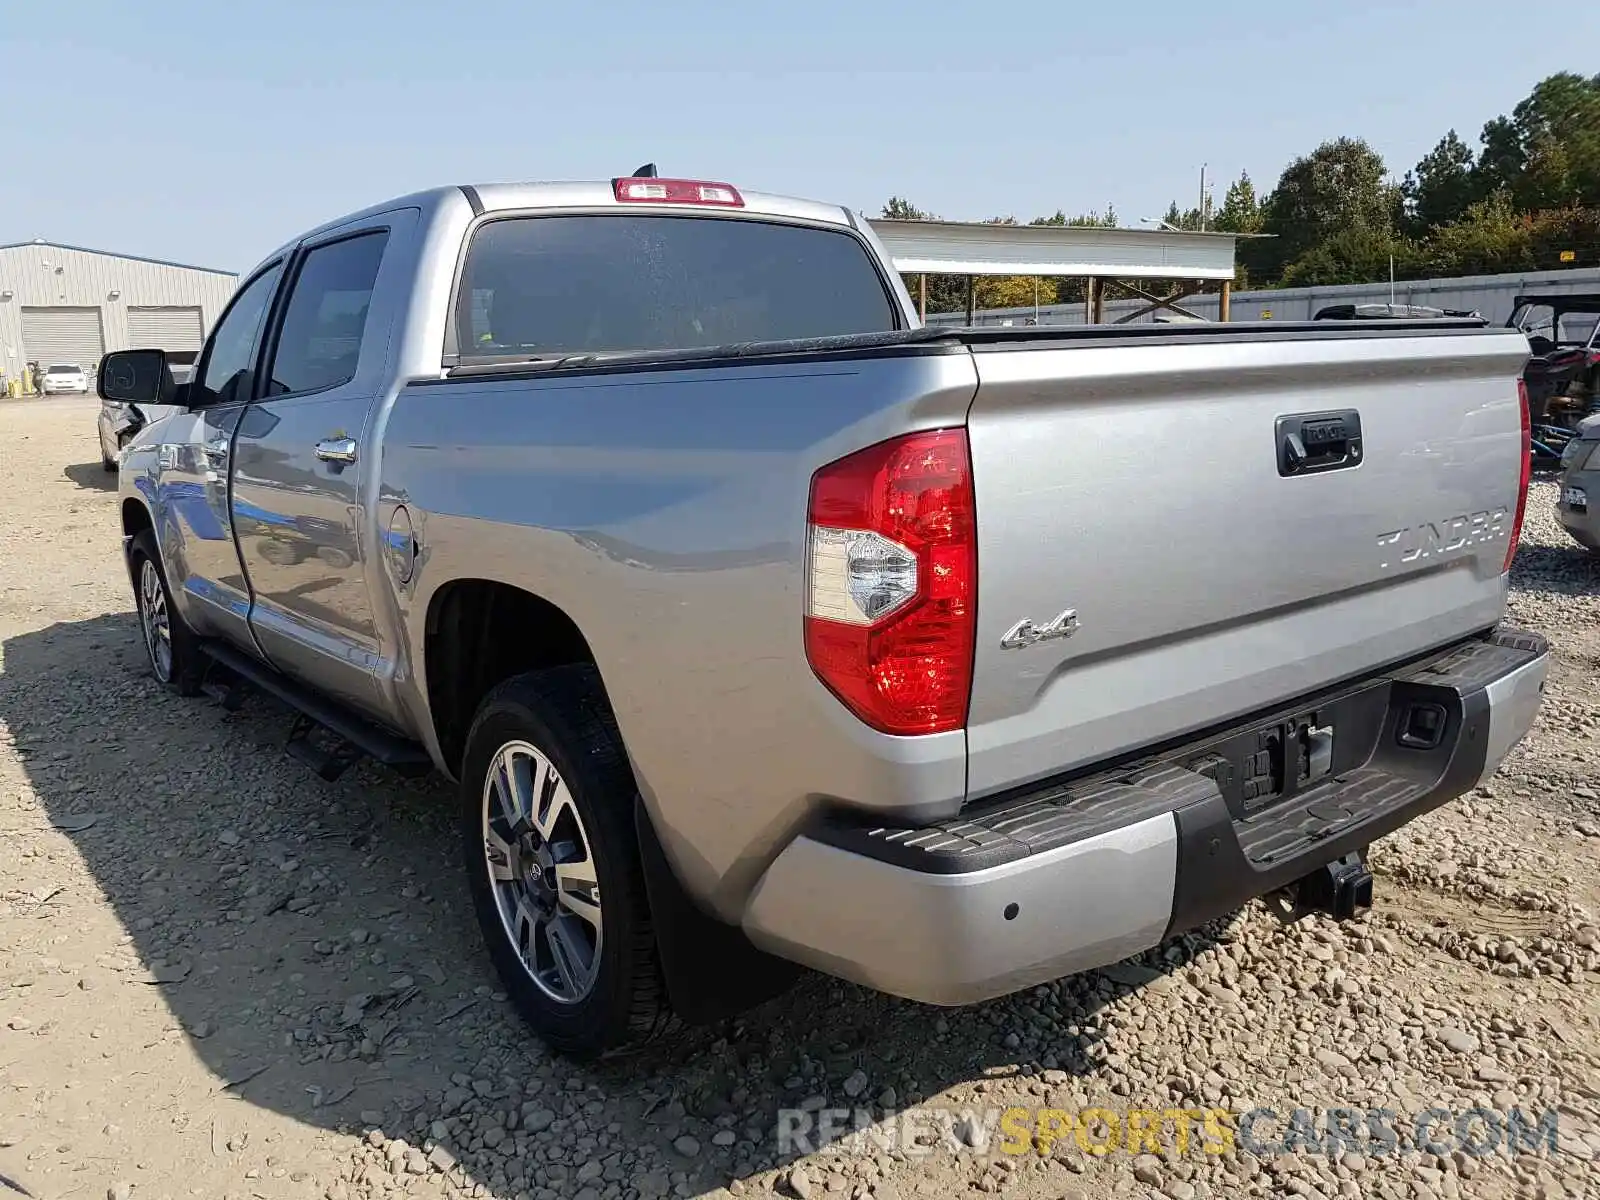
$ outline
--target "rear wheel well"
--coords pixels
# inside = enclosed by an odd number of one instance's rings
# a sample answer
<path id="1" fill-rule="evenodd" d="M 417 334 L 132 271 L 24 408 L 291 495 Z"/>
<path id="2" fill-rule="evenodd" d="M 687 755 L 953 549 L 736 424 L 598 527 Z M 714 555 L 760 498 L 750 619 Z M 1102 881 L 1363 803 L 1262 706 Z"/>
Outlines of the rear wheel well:
<path id="1" fill-rule="evenodd" d="M 459 771 L 469 729 L 482 698 L 503 680 L 534 670 L 575 663 L 595 663 L 592 651 L 573 620 L 562 610 L 546 600 L 510 585 L 488 580 L 462 580 L 449 583 L 431 599 L 426 625 L 425 670 L 430 709 L 443 761 L 453 773 Z"/>

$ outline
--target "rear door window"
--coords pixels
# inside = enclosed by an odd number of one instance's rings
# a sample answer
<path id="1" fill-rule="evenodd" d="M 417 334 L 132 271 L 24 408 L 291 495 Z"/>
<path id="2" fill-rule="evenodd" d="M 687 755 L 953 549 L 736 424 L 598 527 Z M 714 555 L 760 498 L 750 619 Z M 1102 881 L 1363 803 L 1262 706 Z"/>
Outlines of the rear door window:
<path id="1" fill-rule="evenodd" d="M 615 215 L 526 217 L 495 220 L 480 227 L 469 248 L 456 308 L 459 349 L 464 360 L 700 348 L 744 342 L 821 337 L 889 331 L 900 327 L 897 309 L 864 243 L 846 232 L 746 219 L 621 214 Z"/>

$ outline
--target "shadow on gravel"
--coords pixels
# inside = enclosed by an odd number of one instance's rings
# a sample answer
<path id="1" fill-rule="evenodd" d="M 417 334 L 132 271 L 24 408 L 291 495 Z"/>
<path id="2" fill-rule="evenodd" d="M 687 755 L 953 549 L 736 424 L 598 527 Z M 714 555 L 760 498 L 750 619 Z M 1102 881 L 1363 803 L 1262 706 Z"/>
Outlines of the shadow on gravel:
<path id="1" fill-rule="evenodd" d="M 288 714 L 256 698 L 231 715 L 209 699 L 181 700 L 149 681 L 131 613 L 51 627 L 4 641 L 0 710 L 47 820 L 70 835 L 131 942 L 118 987 L 155 984 L 220 1089 L 317 1127 L 356 1133 L 376 1126 L 427 1154 L 437 1136 L 446 1150 L 418 1172 L 449 1170 L 502 1196 L 548 1187 L 565 1196 L 625 1180 L 643 1196 L 696 1195 L 783 1163 L 776 1136 L 780 1110 L 803 1107 L 902 1108 L 990 1074 L 1038 1073 L 1035 1102 L 1064 1104 L 1101 1069 L 1101 1008 L 1135 986 L 1164 990 L 1171 964 L 1126 964 L 999 1002 L 958 1011 L 926 1008 L 811 975 L 786 996 L 718 1029 L 704 1030 L 645 1056 L 592 1068 L 551 1059 L 504 1004 L 479 946 L 449 820 L 454 793 L 441 779 L 408 782 L 363 766 L 330 786 L 281 754 Z M 1183 961 L 1211 943 L 1192 934 L 1165 949 Z M 521 1136 L 534 1138 L 529 1154 L 507 1155 Z M 587 1161 L 605 1163 L 598 1178 L 580 1173 Z M 64 897 L 86 913 L 97 897 Z"/>
<path id="2" fill-rule="evenodd" d="M 107 471 L 100 462 L 65 466 L 63 474 L 79 487 L 88 490 L 103 492 L 115 492 L 118 485 L 118 477 L 115 471 Z"/>
<path id="3" fill-rule="evenodd" d="M 1600 589 L 1600 555 L 1575 544 L 1552 545 L 1523 542 L 1518 548 L 1511 571 L 1511 583 L 1515 587 L 1531 591 L 1547 591 L 1576 595 L 1591 594 Z"/>

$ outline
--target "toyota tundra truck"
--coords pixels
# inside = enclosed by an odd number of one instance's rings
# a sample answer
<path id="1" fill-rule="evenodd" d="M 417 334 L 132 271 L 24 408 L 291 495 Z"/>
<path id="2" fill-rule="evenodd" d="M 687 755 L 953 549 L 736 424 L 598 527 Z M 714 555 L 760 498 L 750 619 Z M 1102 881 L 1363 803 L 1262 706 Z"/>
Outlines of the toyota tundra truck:
<path id="1" fill-rule="evenodd" d="M 359 755 L 455 782 L 467 879 L 488 951 L 519 1011 L 551 1046 L 577 1057 L 619 1051 L 769 996 L 803 966 L 932 1005 L 965 1005 L 1114 962 L 1263 897 L 1285 913 L 1357 914 L 1371 903 L 1368 844 L 1483 782 L 1533 723 L 1547 670 L 1546 642 L 1501 624 L 1529 477 L 1524 335 L 1461 319 L 1003 329 L 925 328 L 874 231 L 846 208 L 639 173 L 605 182 L 444 187 L 351 214 L 286 243 L 245 276 L 183 385 L 157 349 L 107 354 L 97 378 L 103 399 L 155 411 L 120 454 L 121 521 L 140 627 L 154 678 L 184 694 L 270 692 L 293 711 L 287 747 L 329 779 Z"/>

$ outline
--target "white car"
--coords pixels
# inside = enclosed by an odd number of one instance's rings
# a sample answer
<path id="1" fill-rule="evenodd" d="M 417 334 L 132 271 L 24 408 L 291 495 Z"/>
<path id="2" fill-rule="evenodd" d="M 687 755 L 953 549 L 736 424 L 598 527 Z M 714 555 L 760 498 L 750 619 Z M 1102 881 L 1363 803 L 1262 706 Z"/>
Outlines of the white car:
<path id="1" fill-rule="evenodd" d="M 46 395 L 69 394 L 87 394 L 90 389 L 87 375 L 81 366 L 68 364 L 56 364 L 47 367 L 42 377 L 42 393 Z"/>

